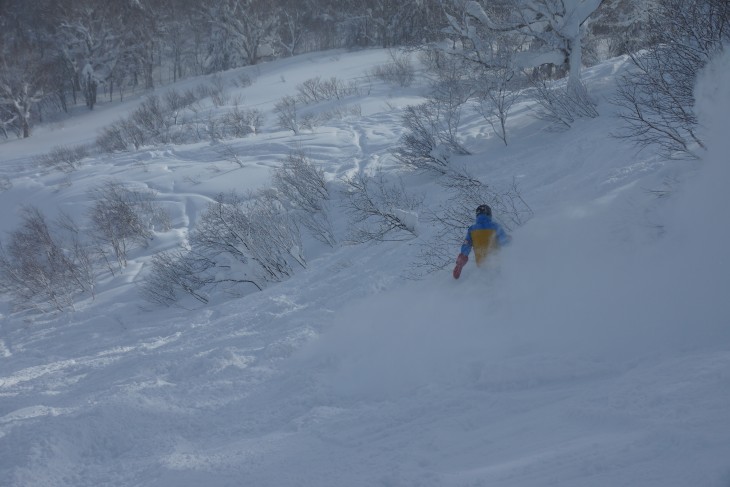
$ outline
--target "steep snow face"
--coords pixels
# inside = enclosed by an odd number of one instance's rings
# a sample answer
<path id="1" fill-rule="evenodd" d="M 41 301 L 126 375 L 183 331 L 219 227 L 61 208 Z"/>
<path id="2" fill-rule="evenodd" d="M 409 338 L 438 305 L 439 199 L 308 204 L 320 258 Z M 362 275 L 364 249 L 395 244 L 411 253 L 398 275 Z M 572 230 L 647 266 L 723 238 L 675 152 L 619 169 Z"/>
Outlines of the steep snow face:
<path id="1" fill-rule="evenodd" d="M 730 94 L 727 86 L 730 81 L 730 53 L 726 52 L 708 66 L 700 78 L 696 91 L 696 111 L 708 141 L 708 151 L 704 161 L 702 172 L 698 178 L 686 188 L 688 203 L 678 210 L 686 224 L 705 227 L 695 229 L 710 233 L 703 239 L 717 251 L 722 239 L 727 239 L 730 225 L 724 224 L 722 217 L 729 206 L 730 196 L 727 191 L 723 189 L 730 173 L 727 157 L 730 149 L 730 140 L 727 136 L 727 122 L 730 109 Z M 725 258 L 722 263 L 728 263 Z"/>
<path id="2" fill-rule="evenodd" d="M 122 275 L 103 279 L 94 302 L 79 303 L 77 313 L 31 318 L 0 307 L 0 482 L 11 487 L 127 485 L 160 487 L 252 485 L 257 486 L 572 486 L 725 487 L 730 480 L 730 350 L 729 261 L 727 257 L 728 147 L 730 60 L 726 55 L 707 69 L 697 90 L 698 110 L 707 132 L 708 156 L 699 166 L 665 161 L 607 136 L 617 122 L 607 104 L 600 105 L 601 118 L 576 124 L 570 132 L 552 133 L 532 117 L 526 103 L 518 104 L 511 122 L 514 143 L 507 147 L 488 133 L 479 117 L 465 117 L 463 135 L 473 154 L 455 161 L 498 188 L 516 181 L 535 215 L 484 270 L 468 263 L 459 281 L 452 280 L 449 268 L 416 283 L 402 277 L 432 233 L 427 219 L 410 210 L 401 214 L 418 232 L 417 240 L 331 248 L 309 246 L 316 254 L 292 279 L 239 299 L 215 296 L 210 306 L 191 309 L 140 307 L 136 289 L 154 251 L 178 245 L 213 195 L 234 187 L 243 190 L 267 184 L 269 171 L 292 149 L 304 148 L 333 181 L 361 169 L 401 176 L 430 203 L 446 199 L 442 186 L 401 171 L 387 155 L 400 136 L 399 108 L 419 101 L 419 89 L 399 90 L 376 83 L 362 100 L 362 117 L 341 120 L 295 137 L 268 123 L 259 134 L 232 142 L 244 165 L 228 161 L 214 144 L 152 148 L 93 161 L 69 176 L 40 172 L 27 166 L 33 156 L 58 144 L 87 141 L 90 127 L 110 122 L 135 106 L 103 107 L 81 119 L 84 130 L 56 125 L 36 131 L 33 146 L 24 141 L 3 144 L 0 170 L 11 186 L 0 193 L 2 209 L 32 202 L 48 211 L 59 207 L 83 216 L 90 188 L 112 176 L 154 188 L 172 212 L 175 229 L 135 252 Z M 314 74 L 363 81 L 363 70 L 389 59 L 386 51 L 309 55 L 260 66 L 254 85 L 239 92 L 273 119 L 273 104 Z M 614 60 L 584 73 L 595 97 L 605 100 L 623 60 Z M 333 221 L 339 237 L 345 230 L 344 216 Z M 13 229 L 13 218 L 4 214 L 0 227 Z M 654 196 L 674 181 L 668 197 Z"/>

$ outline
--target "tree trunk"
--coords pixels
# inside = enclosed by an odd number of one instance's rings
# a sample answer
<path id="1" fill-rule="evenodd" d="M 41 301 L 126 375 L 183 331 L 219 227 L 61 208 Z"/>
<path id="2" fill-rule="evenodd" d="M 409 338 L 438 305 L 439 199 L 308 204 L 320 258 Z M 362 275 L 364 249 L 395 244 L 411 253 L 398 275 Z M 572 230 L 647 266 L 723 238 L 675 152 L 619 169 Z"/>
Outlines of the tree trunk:
<path id="1" fill-rule="evenodd" d="M 578 93 L 582 88 L 581 78 L 582 62 L 582 45 L 579 31 L 578 35 L 569 41 L 569 47 L 570 51 L 569 56 L 569 71 L 567 85 L 567 89 L 569 93 Z"/>

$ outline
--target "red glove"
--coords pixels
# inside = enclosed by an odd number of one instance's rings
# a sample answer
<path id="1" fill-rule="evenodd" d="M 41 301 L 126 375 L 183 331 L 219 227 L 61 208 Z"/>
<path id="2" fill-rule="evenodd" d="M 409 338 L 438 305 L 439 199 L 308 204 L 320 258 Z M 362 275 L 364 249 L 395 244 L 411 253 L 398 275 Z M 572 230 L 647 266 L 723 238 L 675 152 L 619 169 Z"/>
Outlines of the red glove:
<path id="1" fill-rule="evenodd" d="M 456 264 L 456 265 L 453 271 L 453 278 L 458 279 L 464 266 L 467 262 L 468 260 L 468 256 L 460 253 L 457 257 Z"/>

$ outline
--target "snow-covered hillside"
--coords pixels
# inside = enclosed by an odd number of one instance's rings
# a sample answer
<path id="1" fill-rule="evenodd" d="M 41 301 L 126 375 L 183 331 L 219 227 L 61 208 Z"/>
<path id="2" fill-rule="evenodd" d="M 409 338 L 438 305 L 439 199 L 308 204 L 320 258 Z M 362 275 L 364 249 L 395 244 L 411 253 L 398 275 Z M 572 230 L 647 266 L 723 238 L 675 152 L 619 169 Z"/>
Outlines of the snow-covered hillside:
<path id="1" fill-rule="evenodd" d="M 600 118 L 580 121 L 569 131 L 556 133 L 534 118 L 527 103 L 518 104 L 510 121 L 512 143 L 505 147 L 476 115 L 464 120 L 462 135 L 472 154 L 457 161 L 496 189 L 516 182 L 535 216 L 512 233 L 513 240 L 486 270 L 469 263 L 458 282 L 447 269 L 417 282 L 404 278 L 431 229 L 420 220 L 418 240 L 328 247 L 307 242 L 308 265 L 289 280 L 237 299 L 219 295 L 208 306 L 161 308 L 140 300 L 139 287 L 154 252 L 175 247 L 218 191 L 256 189 L 270 184 L 270 173 L 292 150 L 301 149 L 334 181 L 358 171 L 382 170 L 400 176 L 429 203 L 442 200 L 444 189 L 430 179 L 403 171 L 389 154 L 401 135 L 400 110 L 426 93 L 424 84 L 398 89 L 366 76 L 370 69 L 389 60 L 385 50 L 312 54 L 226 73 L 230 99 L 261 110 L 267 119 L 259 134 L 225 142 L 239 154 L 239 165 L 217 144 L 172 145 L 95 158 L 70 174 L 39 169 L 31 161 L 58 145 L 93 142 L 98 129 L 130 113 L 142 98 L 107 105 L 64 121 L 36 128 L 33 138 L 0 143 L 0 230 L 4 235 L 18 224 L 17 208 L 30 203 L 51 214 L 60 209 L 81 218 L 88 210 L 90 188 L 112 178 L 153 188 L 172 216 L 173 230 L 158 235 L 148 248 L 133 250 L 128 268 L 116 276 L 101 275 L 96 298 L 79 302 L 74 313 L 39 315 L 13 312 L 8 301 L 0 304 L 0 486 L 349 486 L 570 486 L 727 487 L 730 481 L 730 264 L 726 247 L 730 206 L 727 126 L 730 121 L 730 57 L 726 54 L 701 76 L 697 107 L 710 148 L 703 162 L 668 161 L 609 136 L 619 122 L 608 101 L 623 59 L 608 61 L 583 73 L 590 91 L 599 101 Z M 314 75 L 356 81 L 366 88 L 355 101 L 362 112 L 295 135 L 277 129 L 273 105 Z M 254 81 L 248 88 L 232 85 L 244 72 Z M 336 228 L 342 238 L 345 216 L 335 211 Z M 200 79 L 181 82 L 180 89 L 201 83 Z"/>

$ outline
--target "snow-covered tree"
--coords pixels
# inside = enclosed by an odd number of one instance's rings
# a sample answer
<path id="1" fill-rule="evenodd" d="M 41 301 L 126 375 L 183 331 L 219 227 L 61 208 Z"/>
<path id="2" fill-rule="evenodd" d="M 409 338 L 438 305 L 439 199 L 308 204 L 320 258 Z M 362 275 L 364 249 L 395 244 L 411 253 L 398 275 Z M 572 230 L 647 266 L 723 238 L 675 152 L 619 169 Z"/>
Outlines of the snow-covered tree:
<path id="1" fill-rule="evenodd" d="M 45 35 L 46 21 L 42 14 L 43 2 L 23 2 L 19 0 L 6 0 L 0 3 L 0 131 L 7 137 L 8 129 L 13 130 L 24 137 L 29 137 L 31 133 L 32 117 L 39 114 L 39 102 L 44 99 L 49 69 L 49 60 L 43 57 L 44 49 L 47 39 Z"/>
<path id="2" fill-rule="evenodd" d="M 274 42 L 274 34 L 278 21 L 274 2 L 270 0 L 218 0 L 212 8 L 207 9 L 207 13 L 212 24 L 216 29 L 223 29 L 227 38 L 239 51 L 239 56 L 245 60 L 246 64 L 253 65 L 257 64 L 263 55 L 267 54 Z"/>
<path id="3" fill-rule="evenodd" d="M 133 61 L 137 70 L 143 75 L 144 89 L 153 89 L 155 85 L 154 79 L 155 69 L 159 66 L 160 45 L 163 38 L 164 22 L 169 20 L 164 11 L 164 3 L 156 0 L 135 0 L 123 6 L 121 11 L 125 22 L 125 46 Z"/>
<path id="4" fill-rule="evenodd" d="M 276 38 L 277 47 L 282 50 L 285 56 L 291 56 L 299 52 L 303 44 L 311 30 L 316 12 L 307 3 L 300 0 L 279 0 L 280 7 L 278 13 L 279 18 Z"/>
<path id="5" fill-rule="evenodd" d="M 30 56 L 23 65 L 10 65 L 6 63 L 0 64 L 0 106 L 5 109 L 0 112 L 0 117 L 4 112 L 6 119 L 0 119 L 4 131 L 6 126 L 15 125 L 19 127 L 21 133 L 24 138 L 31 137 L 31 124 L 32 110 L 44 97 L 43 76 L 40 66 L 32 61 L 34 57 Z"/>
<path id="6" fill-rule="evenodd" d="M 502 4 L 501 8 L 487 8 L 481 3 L 473 0 L 464 3 L 461 17 L 448 15 L 450 32 L 462 38 L 474 61 L 481 63 L 489 63 L 494 48 L 493 37 L 496 33 L 513 33 L 522 37 L 524 48 L 515 54 L 513 61 L 516 68 L 533 69 L 547 64 L 555 66 L 568 68 L 568 93 L 582 90 L 580 75 L 582 64 L 582 46 L 583 26 L 589 18 L 600 6 L 603 0 L 515 0 L 510 4 Z"/>
<path id="7" fill-rule="evenodd" d="M 437 30 L 428 27 L 433 19 L 441 17 L 438 0 L 340 0 L 337 5 L 336 12 L 340 32 L 346 45 L 393 47 L 408 44 L 416 44 L 433 37 Z"/>
<path id="8" fill-rule="evenodd" d="M 191 48 L 192 43 L 189 34 L 191 27 L 186 18 L 182 13 L 177 11 L 177 4 L 170 1 L 169 6 L 170 10 L 166 10 L 169 16 L 163 24 L 162 37 L 163 52 L 167 54 L 171 61 L 171 65 L 170 69 L 172 76 L 172 81 L 174 82 L 183 77 L 185 73 L 191 67 L 185 66 L 186 57 Z"/>
<path id="9" fill-rule="evenodd" d="M 64 10 L 59 19 L 58 29 L 57 46 L 69 70 L 73 75 L 73 85 L 82 91 L 87 108 L 93 109 L 96 103 L 99 86 L 109 82 L 115 69 L 122 58 L 124 46 L 123 42 L 121 18 L 111 9 L 102 4 L 89 0 L 71 10 Z"/>
<path id="10" fill-rule="evenodd" d="M 408 29 L 412 24 L 412 20 L 417 14 L 419 10 L 419 2 L 414 1 L 392 0 L 374 0 L 367 4 L 366 14 L 368 19 L 375 28 L 376 40 L 384 48 L 392 47 L 403 42 L 404 35 L 404 30 Z"/>
<path id="11" fill-rule="evenodd" d="M 651 19 L 651 12 L 656 10 L 659 0 L 614 0 L 603 2 L 585 25 L 586 35 L 586 51 L 583 56 L 587 58 L 584 63 L 596 62 L 621 55 L 646 47 L 649 40 L 645 35 Z"/>

